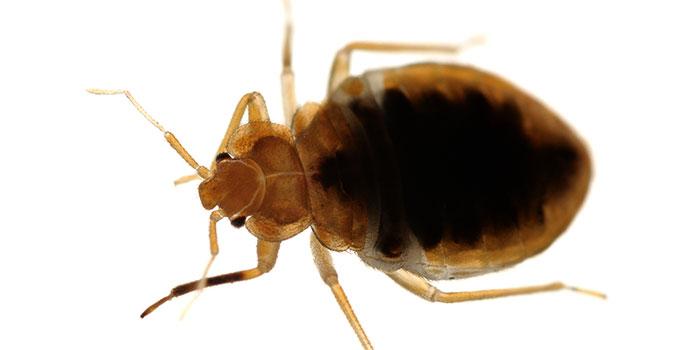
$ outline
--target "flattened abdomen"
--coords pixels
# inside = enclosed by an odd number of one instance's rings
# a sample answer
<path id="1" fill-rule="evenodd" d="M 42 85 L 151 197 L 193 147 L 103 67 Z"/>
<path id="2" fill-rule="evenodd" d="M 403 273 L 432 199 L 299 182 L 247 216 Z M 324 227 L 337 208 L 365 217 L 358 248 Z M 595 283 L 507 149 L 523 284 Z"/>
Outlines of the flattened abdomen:
<path id="1" fill-rule="evenodd" d="M 584 199 L 590 177 L 590 161 L 585 146 L 567 125 L 536 100 L 496 76 L 468 67 L 452 65 L 419 64 L 399 68 L 373 71 L 346 80 L 321 107 L 316 116 L 296 140 L 307 175 L 316 234 L 326 247 L 338 250 L 353 249 L 370 265 L 385 270 L 404 268 L 431 279 L 464 277 L 500 269 L 536 254 L 549 246 L 570 223 Z"/>
<path id="2" fill-rule="evenodd" d="M 376 161 L 384 201 L 400 200 L 401 206 L 389 204 L 387 213 L 383 208 L 380 232 L 375 242 L 375 253 L 386 257 L 403 256 L 404 267 L 433 278 L 463 277 L 499 269 L 518 262 L 543 250 L 564 230 L 575 214 L 585 194 L 590 174 L 590 163 L 586 149 L 570 128 L 534 99 L 495 76 L 467 67 L 429 64 L 367 73 L 364 80 L 371 85 L 376 103 L 356 99 L 349 103 L 355 115 L 366 127 L 368 139 L 378 157 L 392 161 Z M 423 255 L 417 255 L 413 245 L 420 247 Z"/>

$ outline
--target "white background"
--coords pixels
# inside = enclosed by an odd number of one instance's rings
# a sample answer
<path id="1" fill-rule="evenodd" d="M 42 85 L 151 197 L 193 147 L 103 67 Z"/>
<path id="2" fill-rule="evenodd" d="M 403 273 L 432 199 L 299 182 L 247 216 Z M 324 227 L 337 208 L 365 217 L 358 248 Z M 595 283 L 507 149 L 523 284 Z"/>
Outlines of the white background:
<path id="1" fill-rule="evenodd" d="M 177 318 L 191 297 L 175 299 L 143 321 L 137 315 L 174 285 L 198 278 L 209 255 L 207 235 L 208 215 L 200 205 L 194 183 L 174 188 L 171 181 L 191 171 L 153 128 L 120 96 L 92 96 L 83 91 L 88 87 L 130 89 L 150 113 L 175 134 L 201 163 L 208 165 L 240 95 L 256 89 L 265 96 L 273 120 L 282 121 L 279 81 L 283 13 L 279 1 L 199 2 L 181 5 L 171 2 L 26 1 L 0 4 L 0 205 L 0 348 L 177 349 L 360 348 L 356 338 L 311 262 L 307 232 L 284 242 L 274 272 L 256 280 L 206 290 L 182 322 Z M 332 54 L 347 41 L 359 40 L 454 43 L 481 33 L 488 42 L 455 58 L 503 75 L 541 99 L 558 112 L 589 141 L 597 169 L 588 200 L 573 225 L 547 252 L 505 272 L 439 285 L 448 291 L 506 287 L 559 280 L 608 292 L 607 302 L 566 292 L 459 304 L 431 304 L 411 295 L 349 253 L 335 254 L 339 276 L 365 329 L 377 349 L 542 349 L 677 348 L 678 276 L 679 123 L 677 13 L 668 2 L 637 1 L 595 2 L 459 1 L 344 2 L 295 1 L 294 65 L 300 102 L 323 100 Z M 225 223 L 218 226 L 222 251 L 212 271 L 216 274 L 254 266 L 254 237 Z M 365 69 L 443 57 L 364 55 L 356 55 L 355 74 Z"/>

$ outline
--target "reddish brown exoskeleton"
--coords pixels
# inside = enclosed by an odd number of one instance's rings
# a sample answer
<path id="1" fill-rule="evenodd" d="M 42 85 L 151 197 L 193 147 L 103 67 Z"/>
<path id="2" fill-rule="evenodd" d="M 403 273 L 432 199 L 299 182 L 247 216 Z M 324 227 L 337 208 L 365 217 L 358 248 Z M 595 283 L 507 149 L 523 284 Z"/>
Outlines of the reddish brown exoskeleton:
<path id="1" fill-rule="evenodd" d="M 382 271 L 406 289 L 429 301 L 453 302 L 567 289 L 602 297 L 601 293 L 555 283 L 526 287 L 464 292 L 441 292 L 427 280 L 461 278 L 496 271 L 515 264 L 546 249 L 568 227 L 585 198 L 591 175 L 591 162 L 585 143 L 553 112 L 531 96 L 497 76 L 472 67 L 453 64 L 424 63 L 369 71 L 355 78 L 349 75 L 350 55 L 355 50 L 390 52 L 402 51 L 456 53 L 462 46 L 352 42 L 336 54 L 329 81 L 327 98 L 321 103 L 308 103 L 298 108 L 295 98 L 291 60 L 291 20 L 287 20 L 282 79 L 286 125 L 271 124 L 263 97 L 257 92 L 246 94 L 239 102 L 212 164 L 207 168 L 199 165 L 172 135 L 146 113 L 127 90 L 88 90 L 96 94 L 124 94 L 150 122 L 163 132 L 168 142 L 198 174 L 180 179 L 179 183 L 200 177 L 199 193 L 202 205 L 211 212 L 209 229 L 211 257 L 202 279 L 172 288 L 171 293 L 143 311 L 142 318 L 170 299 L 206 287 L 255 278 L 273 269 L 281 242 L 292 237 L 312 226 L 311 247 L 316 265 L 365 348 L 372 348 L 340 285 L 328 251 L 354 250 L 365 263 Z M 258 265 L 252 269 L 207 278 L 208 269 L 218 252 L 216 223 L 226 217 L 237 227 L 244 226 L 257 238 Z M 247 109 L 249 122 L 240 125 Z"/>

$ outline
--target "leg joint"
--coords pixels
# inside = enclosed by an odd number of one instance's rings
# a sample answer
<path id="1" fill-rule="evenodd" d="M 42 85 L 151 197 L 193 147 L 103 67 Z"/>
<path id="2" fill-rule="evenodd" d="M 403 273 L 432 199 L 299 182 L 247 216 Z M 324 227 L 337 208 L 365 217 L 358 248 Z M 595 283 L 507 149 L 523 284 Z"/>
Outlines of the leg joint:
<path id="1" fill-rule="evenodd" d="M 225 217 L 223 211 L 221 210 L 216 210 L 210 213 L 210 220 L 214 222 L 218 222 L 219 221 Z"/>
<path id="2" fill-rule="evenodd" d="M 275 264 L 275 262 L 268 259 L 260 259 L 259 258 L 257 267 L 262 273 L 266 273 L 272 270 Z"/>
<path id="3" fill-rule="evenodd" d="M 328 286 L 339 285 L 339 282 L 337 274 L 333 273 L 334 274 L 327 274 L 322 276 L 322 281 L 323 279 L 324 283 L 328 285 Z"/>
<path id="4" fill-rule="evenodd" d="M 437 297 L 441 294 L 441 291 L 435 287 L 431 285 L 430 285 L 426 292 L 424 294 L 425 299 L 431 302 L 435 302 L 437 301 Z"/>

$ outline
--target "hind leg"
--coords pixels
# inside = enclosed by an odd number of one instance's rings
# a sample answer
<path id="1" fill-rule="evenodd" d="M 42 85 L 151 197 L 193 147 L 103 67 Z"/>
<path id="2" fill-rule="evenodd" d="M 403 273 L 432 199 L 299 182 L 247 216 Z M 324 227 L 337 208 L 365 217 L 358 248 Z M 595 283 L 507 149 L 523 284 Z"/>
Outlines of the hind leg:
<path id="1" fill-rule="evenodd" d="M 392 272 L 385 273 L 397 283 L 412 293 L 426 300 L 434 302 L 453 303 L 474 300 L 478 300 L 502 297 L 560 290 L 565 289 L 605 299 L 607 297 L 602 293 L 594 291 L 566 285 L 560 282 L 554 282 L 548 284 L 511 288 L 458 292 L 442 292 L 424 278 L 404 270 L 399 270 Z"/>
<path id="2" fill-rule="evenodd" d="M 444 45 L 424 44 L 402 43 L 364 42 L 353 42 L 346 45 L 337 52 L 334 59 L 328 84 L 327 97 L 336 89 L 340 83 L 346 79 L 349 75 L 351 59 L 351 54 L 355 51 L 361 51 L 391 53 L 405 52 L 422 53 L 431 53 L 456 54 L 466 47 L 480 43 L 482 41 L 481 37 L 475 37 L 459 45 Z"/>

